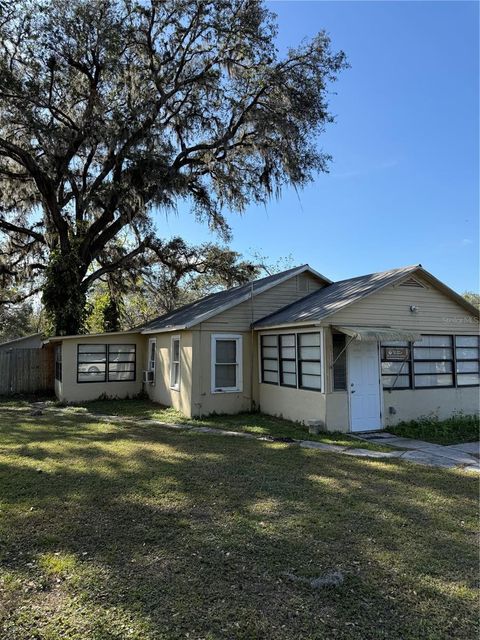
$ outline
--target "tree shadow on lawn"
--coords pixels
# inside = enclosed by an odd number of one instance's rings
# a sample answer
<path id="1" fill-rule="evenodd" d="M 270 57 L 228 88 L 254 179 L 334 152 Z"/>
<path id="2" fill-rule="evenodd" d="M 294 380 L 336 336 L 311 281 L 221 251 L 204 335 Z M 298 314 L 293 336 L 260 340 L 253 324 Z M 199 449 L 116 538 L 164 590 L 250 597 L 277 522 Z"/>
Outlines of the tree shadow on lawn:
<path id="1" fill-rule="evenodd" d="M 3 542 L 2 565 L 21 585 L 7 612 L 5 640 L 29 638 L 32 630 L 21 614 L 21 605 L 34 606 L 40 638 L 184 638 L 188 632 L 191 638 L 472 638 L 475 633 L 474 607 L 476 482 L 458 472 L 424 468 L 396 461 L 376 462 L 275 444 L 135 426 L 120 428 L 74 417 L 62 419 L 54 429 L 45 420 L 23 418 L 10 426 L 8 442 L 22 442 L 9 448 L 0 469 L 3 509 L 1 529 Z M 333 570 L 340 570 L 346 579 L 340 588 L 319 590 L 287 579 L 286 572 L 311 578 Z M 70 558 L 70 570 L 45 571 L 55 559 Z M 53 603 L 47 595 L 59 595 Z"/>

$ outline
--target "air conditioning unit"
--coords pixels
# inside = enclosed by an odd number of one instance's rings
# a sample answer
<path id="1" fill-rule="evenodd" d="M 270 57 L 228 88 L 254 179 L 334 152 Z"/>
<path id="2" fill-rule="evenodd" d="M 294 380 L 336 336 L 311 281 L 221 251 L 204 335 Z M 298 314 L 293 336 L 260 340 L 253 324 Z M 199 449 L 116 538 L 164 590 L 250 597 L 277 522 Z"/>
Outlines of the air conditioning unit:
<path id="1" fill-rule="evenodd" d="M 146 383 L 153 383 L 155 379 L 155 374 L 153 370 L 144 370 L 143 373 L 143 382 Z"/>

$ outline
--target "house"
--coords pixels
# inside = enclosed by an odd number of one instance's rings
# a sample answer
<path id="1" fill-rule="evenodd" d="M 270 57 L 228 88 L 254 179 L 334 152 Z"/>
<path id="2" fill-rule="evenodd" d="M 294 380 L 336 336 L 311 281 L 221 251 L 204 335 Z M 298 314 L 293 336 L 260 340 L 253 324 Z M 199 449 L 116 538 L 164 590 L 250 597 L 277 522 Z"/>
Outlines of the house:
<path id="1" fill-rule="evenodd" d="M 457 412 L 471 414 L 479 412 L 479 312 L 463 298 L 418 265 L 333 282 L 310 267 L 305 265 L 214 294 L 160 317 L 135 330 L 97 335 L 77 335 L 51 338 L 55 346 L 56 393 L 59 399 L 73 403 L 103 397 L 131 397 L 145 391 L 153 401 L 176 408 L 188 416 L 258 410 L 304 423 L 317 420 L 329 430 L 350 431 L 378 430 L 401 421 L 431 415 L 443 418 Z"/>
<path id="2" fill-rule="evenodd" d="M 4 342 L 0 344 L 0 352 L 2 352 L 19 349 L 23 349 L 42 348 L 44 340 L 42 333 L 36 333 L 30 335 L 14 339 Z"/>

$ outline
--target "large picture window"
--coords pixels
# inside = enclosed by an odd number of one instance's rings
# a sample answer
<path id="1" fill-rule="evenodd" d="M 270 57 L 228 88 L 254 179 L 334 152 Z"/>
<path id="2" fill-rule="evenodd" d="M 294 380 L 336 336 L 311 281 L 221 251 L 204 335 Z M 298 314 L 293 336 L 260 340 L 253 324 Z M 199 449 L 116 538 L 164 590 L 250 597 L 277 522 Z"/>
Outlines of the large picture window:
<path id="1" fill-rule="evenodd" d="M 382 384 L 384 389 L 405 389 L 411 387 L 411 352 L 410 343 L 406 341 L 392 341 L 387 343 L 382 343 L 381 350 L 381 364 Z"/>
<path id="2" fill-rule="evenodd" d="M 211 369 L 212 393 L 229 392 L 237 392 L 242 391 L 243 387 L 242 378 L 242 335 L 217 334 L 212 336 L 211 355 L 211 359 L 212 365 Z"/>
<path id="3" fill-rule="evenodd" d="M 419 341 L 414 342 L 413 348 L 414 366 L 414 384 L 416 388 L 441 387 L 449 387 L 454 385 L 453 354 L 453 340 L 452 336 L 446 335 L 423 335 Z"/>
<path id="4" fill-rule="evenodd" d="M 308 389 L 317 391 L 321 391 L 321 352 L 320 333 L 299 333 L 297 337 L 298 339 L 298 356 L 299 378 L 299 387 L 303 389 Z"/>
<path id="5" fill-rule="evenodd" d="M 135 381 L 136 357 L 136 345 L 132 344 L 114 344 L 110 345 L 100 344 L 79 344 L 77 355 L 77 382 L 83 383 L 90 382 L 98 382 Z"/>
<path id="6" fill-rule="evenodd" d="M 457 386 L 478 386 L 480 382 L 479 370 L 480 360 L 480 336 L 455 336 L 455 350 L 456 368 Z"/>

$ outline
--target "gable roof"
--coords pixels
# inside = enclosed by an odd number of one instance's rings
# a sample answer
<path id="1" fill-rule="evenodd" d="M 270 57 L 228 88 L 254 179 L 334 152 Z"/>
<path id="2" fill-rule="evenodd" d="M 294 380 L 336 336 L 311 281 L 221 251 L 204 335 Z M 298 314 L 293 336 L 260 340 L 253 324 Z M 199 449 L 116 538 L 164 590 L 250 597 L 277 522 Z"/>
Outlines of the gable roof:
<path id="1" fill-rule="evenodd" d="M 22 341 L 27 340 L 38 337 L 41 343 L 43 335 L 40 331 L 40 333 L 36 333 L 25 336 L 23 336 L 0 343 L 0 346 L 3 347 L 12 344 L 18 343 Z"/>
<path id="2" fill-rule="evenodd" d="M 265 317 L 254 323 L 255 328 L 267 327 L 295 323 L 307 323 L 315 321 L 320 321 L 348 306 L 365 298 L 389 285 L 394 284 L 409 275 L 416 273 L 420 275 L 431 284 L 442 291 L 470 312 L 474 316 L 478 317 L 479 313 L 477 309 L 461 296 L 448 287 L 419 265 L 414 265 L 405 267 L 356 277 L 336 282 L 316 291 L 276 312 Z"/>
<path id="3" fill-rule="evenodd" d="M 251 295 L 255 296 L 293 277 L 306 272 L 310 273 L 328 285 L 332 282 L 306 264 L 301 266 L 292 268 L 242 285 L 212 294 L 157 318 L 139 328 L 140 333 L 149 333 L 187 329 L 212 317 L 249 299 Z"/>

